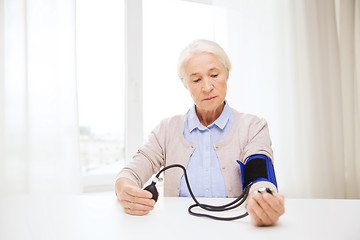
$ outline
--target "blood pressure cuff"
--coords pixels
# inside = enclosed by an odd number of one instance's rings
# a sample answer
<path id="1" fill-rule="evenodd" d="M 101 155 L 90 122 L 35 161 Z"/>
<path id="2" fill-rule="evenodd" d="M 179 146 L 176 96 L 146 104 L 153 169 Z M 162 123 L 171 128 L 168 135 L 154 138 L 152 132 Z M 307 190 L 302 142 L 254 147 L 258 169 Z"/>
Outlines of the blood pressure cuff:
<path id="1" fill-rule="evenodd" d="M 243 189 L 250 184 L 252 184 L 261 181 L 267 181 L 273 183 L 276 187 L 277 189 L 277 185 L 275 173 L 273 165 L 271 161 L 267 156 L 263 155 L 253 155 L 248 158 L 248 159 L 245 164 L 238 160 L 237 161 L 239 164 L 241 173 Z"/>

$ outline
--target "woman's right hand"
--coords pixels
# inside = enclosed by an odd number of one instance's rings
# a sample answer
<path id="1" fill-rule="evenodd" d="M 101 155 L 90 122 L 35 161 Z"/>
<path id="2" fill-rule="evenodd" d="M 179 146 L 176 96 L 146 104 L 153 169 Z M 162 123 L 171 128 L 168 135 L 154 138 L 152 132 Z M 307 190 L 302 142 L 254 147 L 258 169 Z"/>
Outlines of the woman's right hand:
<path id="1" fill-rule="evenodd" d="M 140 216 L 148 214 L 153 209 L 156 202 L 152 199 L 152 195 L 149 191 L 143 190 L 137 186 L 137 184 L 131 180 L 126 178 L 119 178 L 116 182 L 116 191 L 117 197 L 124 209 L 127 214 Z"/>

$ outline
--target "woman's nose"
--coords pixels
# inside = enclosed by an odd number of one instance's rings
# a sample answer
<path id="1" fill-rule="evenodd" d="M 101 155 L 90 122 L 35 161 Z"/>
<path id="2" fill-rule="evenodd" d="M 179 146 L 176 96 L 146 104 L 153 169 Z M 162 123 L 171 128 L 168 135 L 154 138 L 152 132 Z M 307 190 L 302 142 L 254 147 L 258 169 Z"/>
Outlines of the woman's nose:
<path id="1" fill-rule="evenodd" d="M 202 89 L 203 91 L 207 92 L 212 90 L 213 89 L 213 85 L 211 80 L 207 78 L 204 78 Z"/>

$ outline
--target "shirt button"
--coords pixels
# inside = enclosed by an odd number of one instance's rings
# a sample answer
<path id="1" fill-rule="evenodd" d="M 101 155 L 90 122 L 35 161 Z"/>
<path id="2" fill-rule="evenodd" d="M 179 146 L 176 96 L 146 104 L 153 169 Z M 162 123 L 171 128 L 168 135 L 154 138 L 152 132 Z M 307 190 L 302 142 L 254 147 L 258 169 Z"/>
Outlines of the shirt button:
<path id="1" fill-rule="evenodd" d="M 206 189 L 206 192 L 209 192 L 209 189 Z"/>
<path id="2" fill-rule="evenodd" d="M 207 150 L 208 150 L 208 147 L 204 148 Z"/>
<path id="3" fill-rule="evenodd" d="M 205 168 L 205 171 L 208 172 L 208 168 Z"/>

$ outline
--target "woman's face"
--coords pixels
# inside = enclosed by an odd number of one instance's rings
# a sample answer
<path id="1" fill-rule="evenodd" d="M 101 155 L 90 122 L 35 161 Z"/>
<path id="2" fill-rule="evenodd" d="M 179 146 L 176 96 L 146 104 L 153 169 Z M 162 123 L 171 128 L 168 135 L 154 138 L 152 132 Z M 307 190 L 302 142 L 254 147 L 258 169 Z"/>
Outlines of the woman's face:
<path id="1" fill-rule="evenodd" d="M 210 53 L 199 53 L 192 56 L 187 62 L 184 69 L 186 78 L 185 85 L 189 91 L 195 103 L 198 110 L 208 112 L 216 111 L 220 107 L 222 107 L 226 96 L 227 88 L 228 73 L 225 68 L 225 67 L 218 57 Z"/>

